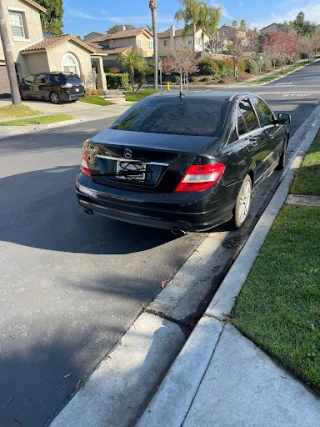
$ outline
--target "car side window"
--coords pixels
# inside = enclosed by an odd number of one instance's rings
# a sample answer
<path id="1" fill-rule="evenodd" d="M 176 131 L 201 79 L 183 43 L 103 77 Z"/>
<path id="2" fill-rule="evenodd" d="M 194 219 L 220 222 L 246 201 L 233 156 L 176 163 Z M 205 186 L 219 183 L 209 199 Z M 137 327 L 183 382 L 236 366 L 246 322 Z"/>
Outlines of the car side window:
<path id="1" fill-rule="evenodd" d="M 262 127 L 269 126 L 267 125 L 273 124 L 274 120 L 274 117 L 272 112 L 265 102 L 262 99 L 258 98 L 250 98 L 253 103 L 255 107 Z"/>
<path id="2" fill-rule="evenodd" d="M 50 83 L 53 84 L 61 84 L 61 76 L 58 74 L 50 74 Z"/>
<path id="3" fill-rule="evenodd" d="M 237 110 L 237 120 L 238 132 L 239 136 L 248 132 L 248 130 L 245 122 L 241 112 L 239 108 Z"/>
<path id="4" fill-rule="evenodd" d="M 35 76 L 31 74 L 23 78 L 23 83 L 26 84 L 31 85 L 29 84 L 34 84 L 34 80 Z"/>
<path id="5" fill-rule="evenodd" d="M 48 81 L 47 80 L 48 75 L 43 73 L 42 74 L 38 74 L 36 77 L 36 83 L 37 85 L 44 84 Z"/>
<path id="6" fill-rule="evenodd" d="M 242 99 L 239 103 L 239 107 L 243 117 L 248 129 L 248 132 L 252 131 L 258 128 L 259 128 L 259 124 L 258 119 L 254 110 L 249 100 L 247 99 Z"/>

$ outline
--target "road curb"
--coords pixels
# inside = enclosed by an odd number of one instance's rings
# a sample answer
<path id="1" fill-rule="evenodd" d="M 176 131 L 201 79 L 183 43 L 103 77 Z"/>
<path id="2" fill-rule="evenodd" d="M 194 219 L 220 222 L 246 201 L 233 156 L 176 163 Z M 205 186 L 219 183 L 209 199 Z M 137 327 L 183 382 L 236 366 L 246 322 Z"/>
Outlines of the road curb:
<path id="1" fill-rule="evenodd" d="M 219 341 L 215 333 L 205 332 L 204 327 L 210 320 L 214 323 L 216 330 L 220 330 L 221 334 L 226 321 L 254 263 L 275 219 L 289 194 L 290 187 L 295 175 L 301 164 L 309 147 L 313 141 L 320 126 L 320 106 L 318 106 L 300 127 L 292 138 L 299 138 L 299 131 L 308 125 L 312 128 L 305 136 L 295 153 L 290 163 L 284 171 L 278 188 L 237 258 L 214 296 L 205 313 L 188 339 L 150 404 L 137 424 L 138 427 L 155 427 L 161 425 L 170 425 L 170 427 L 180 427 L 184 420 L 198 391 L 203 377 L 208 367 Z M 203 357 L 197 357 L 197 363 L 190 366 L 190 358 L 192 362 L 192 352 L 201 353 L 201 349 L 196 348 L 196 343 L 200 344 L 203 339 L 205 348 L 212 340 L 214 344 L 212 348 L 211 357 L 207 357 L 206 350 Z M 188 380 L 189 377 L 193 378 L 194 382 Z M 163 419 L 168 420 L 168 423 L 163 423 Z M 197 375 L 200 371 L 203 375 Z"/>
<path id="2" fill-rule="evenodd" d="M 187 329 L 182 328 L 178 325 L 154 315 L 143 312 L 135 321 L 100 365 L 92 374 L 86 383 L 51 423 L 51 427 L 78 427 L 131 426 L 135 424 L 156 391 L 156 386 L 160 384 L 178 353 L 185 342 Z"/>

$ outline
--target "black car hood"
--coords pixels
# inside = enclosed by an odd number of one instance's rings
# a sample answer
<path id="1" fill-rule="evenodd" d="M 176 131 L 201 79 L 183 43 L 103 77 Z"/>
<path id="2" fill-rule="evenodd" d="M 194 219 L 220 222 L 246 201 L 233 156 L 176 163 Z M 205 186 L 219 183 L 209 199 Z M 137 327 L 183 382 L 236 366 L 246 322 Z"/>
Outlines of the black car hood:
<path id="1" fill-rule="evenodd" d="M 145 148 L 151 150 L 161 150 L 185 153 L 191 153 L 198 154 L 218 139 L 217 137 L 192 136 L 186 135 L 161 134 L 155 133 L 149 133 L 126 131 L 110 129 L 105 129 L 91 139 L 93 143 L 128 147 Z"/>

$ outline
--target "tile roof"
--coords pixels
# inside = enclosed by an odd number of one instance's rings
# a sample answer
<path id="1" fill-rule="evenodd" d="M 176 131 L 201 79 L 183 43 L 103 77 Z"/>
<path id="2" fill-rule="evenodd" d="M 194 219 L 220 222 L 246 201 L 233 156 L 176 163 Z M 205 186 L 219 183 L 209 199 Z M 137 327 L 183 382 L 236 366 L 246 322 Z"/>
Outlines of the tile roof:
<path id="1" fill-rule="evenodd" d="M 128 30 L 122 31 L 112 34 L 106 34 L 102 36 L 100 36 L 90 40 L 92 42 L 102 42 L 107 40 L 116 39 L 126 38 L 133 37 L 138 35 L 144 31 L 148 33 L 152 36 L 151 34 L 146 28 L 142 27 L 143 28 L 139 28 Z"/>
<path id="2" fill-rule="evenodd" d="M 43 7 L 36 2 L 32 0 L 23 0 L 27 3 L 33 6 L 41 11 L 45 13 L 47 9 Z"/>
<path id="3" fill-rule="evenodd" d="M 81 40 L 75 37 L 70 34 L 66 34 L 66 35 L 48 37 L 26 48 L 21 51 L 22 53 L 27 52 L 41 51 L 44 50 L 46 51 L 58 46 L 61 44 L 71 40 L 72 41 L 80 45 L 88 50 L 93 53 L 96 52 L 94 48 L 88 45 L 88 43 L 84 42 Z"/>
<path id="4" fill-rule="evenodd" d="M 170 38 L 170 29 L 169 29 L 164 32 L 160 33 L 157 34 L 158 39 L 166 38 Z M 176 37 L 183 36 L 183 29 L 176 29 L 175 31 L 175 35 Z M 187 32 L 186 37 L 187 35 L 191 35 L 193 34 L 192 31 L 188 33 Z"/>
<path id="5" fill-rule="evenodd" d="M 96 54 L 113 55 L 117 55 L 117 54 L 125 52 L 127 50 L 132 48 L 132 46 L 128 46 L 115 48 L 105 48 L 101 45 L 97 43 L 87 42 L 88 45 L 94 49 Z"/>

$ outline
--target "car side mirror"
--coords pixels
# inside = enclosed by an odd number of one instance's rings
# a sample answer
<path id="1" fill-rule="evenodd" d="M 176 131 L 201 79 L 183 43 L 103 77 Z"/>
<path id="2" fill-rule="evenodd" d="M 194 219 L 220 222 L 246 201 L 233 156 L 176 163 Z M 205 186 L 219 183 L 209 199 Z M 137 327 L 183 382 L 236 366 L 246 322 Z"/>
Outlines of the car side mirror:
<path id="1" fill-rule="evenodd" d="M 291 116 L 289 114 L 285 113 L 278 113 L 277 120 L 278 123 L 282 125 L 289 124 L 291 123 Z"/>

